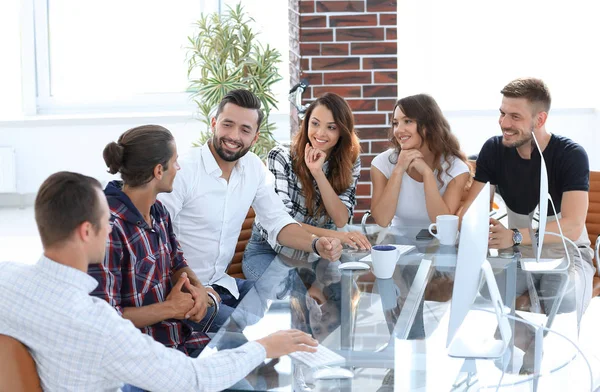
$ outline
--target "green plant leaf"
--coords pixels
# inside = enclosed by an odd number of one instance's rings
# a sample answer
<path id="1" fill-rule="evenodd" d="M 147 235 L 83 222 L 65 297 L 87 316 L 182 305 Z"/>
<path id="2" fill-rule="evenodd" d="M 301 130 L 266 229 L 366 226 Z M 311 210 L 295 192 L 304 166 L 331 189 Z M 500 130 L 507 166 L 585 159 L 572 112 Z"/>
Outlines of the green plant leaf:
<path id="1" fill-rule="evenodd" d="M 202 145 L 212 137 L 210 122 L 220 101 L 230 90 L 244 88 L 250 90 L 260 98 L 265 115 L 265 119 L 261 125 L 259 138 L 252 150 L 265 161 L 269 151 L 277 144 L 272 135 L 276 125 L 269 122 L 269 113 L 278 106 L 271 87 L 282 79 L 277 67 L 281 62 L 281 54 L 278 50 L 267 45 L 263 47 L 259 41 L 253 18 L 246 13 L 240 2 L 234 6 L 227 5 L 226 10 L 222 15 L 215 13 L 201 15 L 198 21 L 194 24 L 195 33 L 187 38 L 186 54 L 187 72 L 191 97 L 198 107 L 198 118 L 205 126 L 194 146 Z"/>

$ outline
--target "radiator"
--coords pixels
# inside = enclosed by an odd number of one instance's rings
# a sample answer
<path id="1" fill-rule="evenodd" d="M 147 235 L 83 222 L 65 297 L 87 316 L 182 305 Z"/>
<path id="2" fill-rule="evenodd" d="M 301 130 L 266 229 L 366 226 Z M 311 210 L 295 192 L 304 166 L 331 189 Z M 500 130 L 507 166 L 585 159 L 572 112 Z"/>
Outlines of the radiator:
<path id="1" fill-rule="evenodd" d="M 6 147 L 0 146 L 0 193 L 16 193 L 17 189 L 16 184 L 16 157 L 14 148 L 10 147 Z"/>

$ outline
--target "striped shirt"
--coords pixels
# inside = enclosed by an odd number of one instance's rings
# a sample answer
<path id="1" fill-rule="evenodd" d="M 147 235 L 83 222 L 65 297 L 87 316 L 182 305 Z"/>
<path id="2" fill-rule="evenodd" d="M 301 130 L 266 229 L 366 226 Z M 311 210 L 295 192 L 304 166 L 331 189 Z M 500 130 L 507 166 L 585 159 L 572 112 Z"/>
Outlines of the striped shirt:
<path id="1" fill-rule="evenodd" d="M 232 350 L 224 350 L 201 359 L 188 357 L 176 350 L 168 349 L 147 335 L 142 334 L 130 321 L 119 316 L 105 301 L 88 295 L 98 282 L 83 272 L 42 256 L 35 265 L 4 262 L 0 264 L 0 334 L 11 336 L 27 346 L 35 362 L 43 390 L 48 392 L 59 391 L 118 391 L 124 383 L 155 391 L 218 391 L 227 388 L 244 377 L 265 360 L 265 350 L 258 342 L 251 342 Z"/>
<path id="2" fill-rule="evenodd" d="M 281 146 L 277 146 L 270 151 L 268 157 L 268 169 L 272 172 L 275 177 L 275 190 L 282 200 L 288 213 L 295 221 L 317 227 L 328 229 L 337 230 L 334 222 L 327 214 L 320 217 L 309 216 L 300 181 L 293 169 L 291 152 L 288 148 Z M 356 185 L 360 176 L 361 164 L 360 157 L 358 157 L 352 169 L 353 183 L 338 196 L 347 209 L 350 218 L 353 214 L 356 201 Z M 315 207 L 318 208 L 322 202 L 319 189 L 315 180 L 313 178 L 313 185 L 316 191 L 317 197 Z M 256 228 L 262 231 L 263 238 L 268 239 L 267 231 L 261 226 L 260 222 L 256 218 L 255 223 Z M 328 175 L 329 161 L 326 161 L 322 167 L 326 175 Z M 281 245 L 277 245 L 274 249 L 278 252 L 282 249 Z"/>
<path id="3" fill-rule="evenodd" d="M 165 301 L 172 288 L 171 277 L 177 270 L 188 266 L 172 228 L 170 217 L 165 207 L 158 201 L 151 207 L 150 214 L 154 225 L 149 226 L 127 195 L 121 191 L 122 182 L 114 181 L 107 185 L 105 191 L 110 209 L 113 229 L 109 237 L 104 263 L 90 266 L 88 273 L 98 281 L 98 286 L 91 294 L 105 300 L 122 315 L 125 307 L 141 307 Z M 208 343 L 209 339 L 205 334 L 195 332 L 181 320 L 169 319 L 140 329 L 165 346 L 176 348 L 188 354 L 197 349 L 201 348 Z"/>

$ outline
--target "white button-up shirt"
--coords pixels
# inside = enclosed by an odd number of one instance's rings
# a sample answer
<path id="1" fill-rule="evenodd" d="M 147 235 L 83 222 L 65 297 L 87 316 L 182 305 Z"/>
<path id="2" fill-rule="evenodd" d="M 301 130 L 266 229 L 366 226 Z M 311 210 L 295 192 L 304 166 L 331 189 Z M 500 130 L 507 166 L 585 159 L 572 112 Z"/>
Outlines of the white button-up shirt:
<path id="1" fill-rule="evenodd" d="M 217 391 L 227 388 L 243 378 L 264 360 L 266 355 L 263 346 L 256 342 L 248 343 L 234 350 L 225 350 L 204 358 L 193 359 L 175 349 L 167 348 L 141 332 L 128 320 L 124 319 L 106 302 L 88 294 L 97 286 L 96 280 L 82 271 L 60 264 L 42 256 L 36 265 L 3 262 L 0 266 L 0 334 L 11 336 L 26 345 L 35 361 L 43 391 L 118 391 L 124 383 L 135 385 L 144 389 L 162 391 Z"/>
<path id="2" fill-rule="evenodd" d="M 224 287 L 237 298 L 239 293 L 235 280 L 226 274 L 226 270 L 234 255 L 237 242 L 243 222 L 252 205 L 261 224 L 268 234 L 268 241 L 274 247 L 277 243 L 277 237 L 281 229 L 287 225 L 297 223 L 286 211 L 283 203 L 274 191 L 274 177 L 255 153 L 249 152 L 237 161 L 228 181 L 221 177 L 222 173 L 207 143 L 200 148 L 192 149 L 189 155 L 179 161 L 181 168 L 175 179 L 173 192 L 160 194 L 158 198 L 169 209 L 175 232 L 187 262 L 204 285 L 218 285 Z"/>

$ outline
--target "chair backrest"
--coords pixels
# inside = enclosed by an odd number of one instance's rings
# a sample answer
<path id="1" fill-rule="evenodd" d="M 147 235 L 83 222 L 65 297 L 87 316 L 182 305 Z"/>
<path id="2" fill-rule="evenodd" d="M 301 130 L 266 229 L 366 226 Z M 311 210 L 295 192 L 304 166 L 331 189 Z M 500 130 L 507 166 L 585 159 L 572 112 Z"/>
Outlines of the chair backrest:
<path id="1" fill-rule="evenodd" d="M 239 238 L 236 246 L 235 253 L 232 259 L 228 268 L 227 273 L 231 276 L 236 278 L 240 278 L 244 279 L 245 277 L 242 270 L 242 262 L 244 251 L 249 240 L 251 236 L 252 226 L 254 222 L 255 214 L 254 210 L 251 207 L 243 223 Z"/>
<path id="2" fill-rule="evenodd" d="M 39 378 L 34 361 L 26 347 L 19 341 L 7 335 L 0 335 L 0 392 L 33 392 L 42 391 Z"/>
<path id="3" fill-rule="evenodd" d="M 586 227 L 591 244 L 593 248 L 597 238 L 600 233 L 600 172 L 596 171 L 590 171 L 589 187 L 589 191 L 588 195 L 589 199 L 589 204 L 586 219 Z M 600 260 L 596 260 L 597 263 Z"/>

